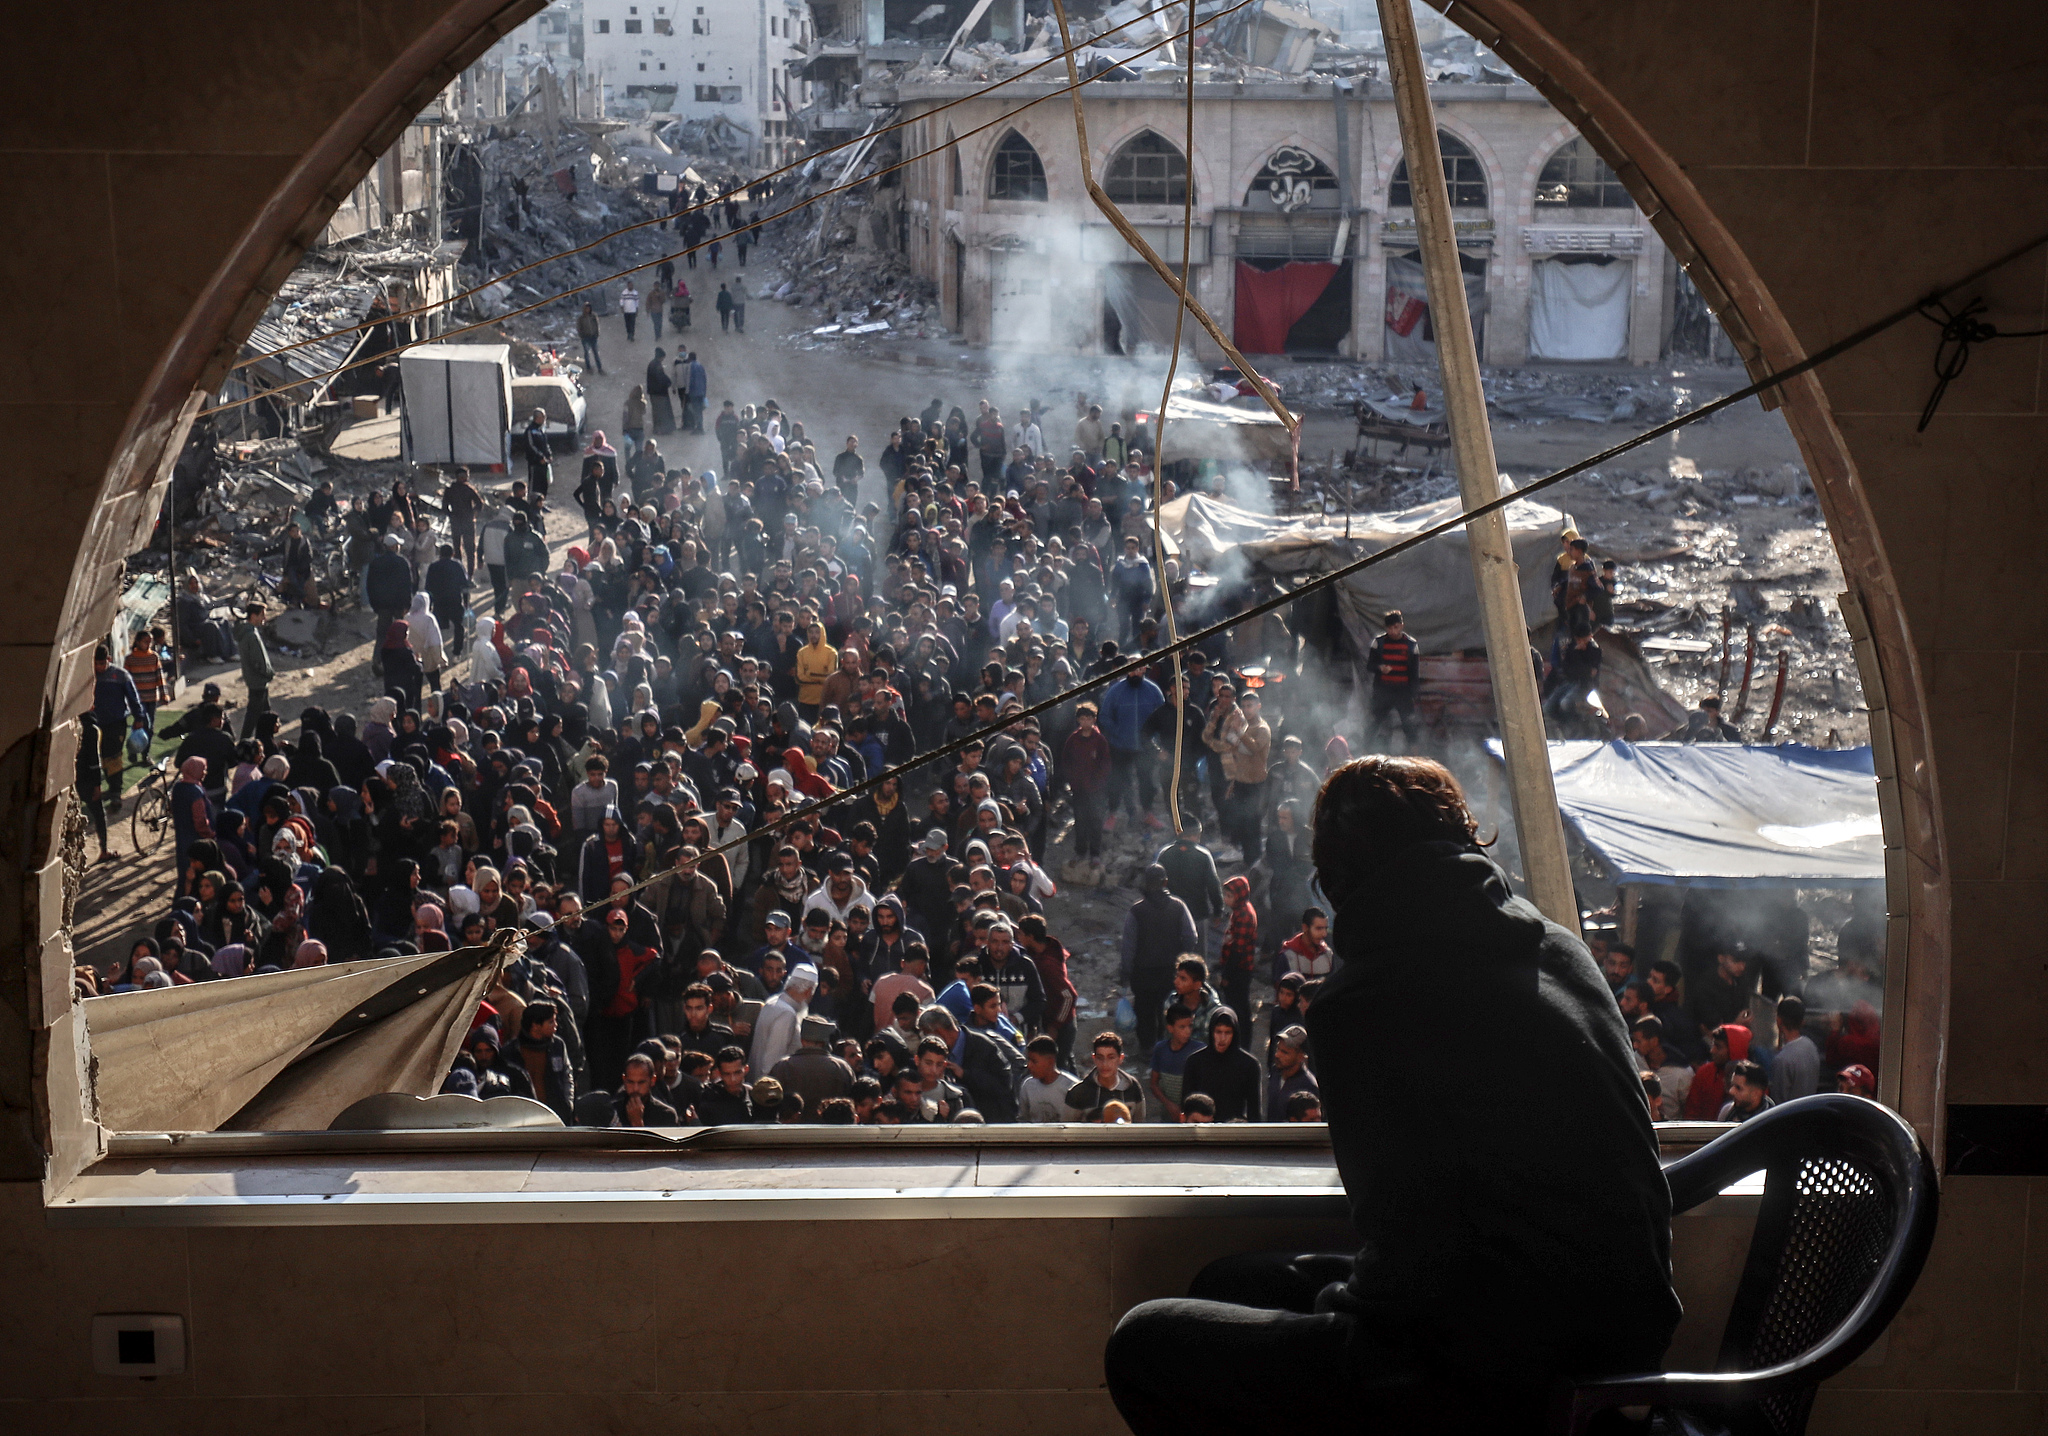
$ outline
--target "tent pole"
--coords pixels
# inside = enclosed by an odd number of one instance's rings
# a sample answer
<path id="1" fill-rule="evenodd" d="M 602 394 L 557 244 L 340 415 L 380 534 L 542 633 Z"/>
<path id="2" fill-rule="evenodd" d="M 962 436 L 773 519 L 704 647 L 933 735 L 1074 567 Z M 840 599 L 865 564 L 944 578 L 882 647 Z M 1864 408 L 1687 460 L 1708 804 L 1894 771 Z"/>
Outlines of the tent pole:
<path id="1" fill-rule="evenodd" d="M 1378 0 L 1389 70 L 1408 169 L 1421 256 L 1462 499 L 1468 509 L 1499 498 L 1499 481 L 1433 109 L 1409 0 Z M 1551 772 L 1528 635 L 1505 514 L 1497 511 L 1468 525 L 1468 537 L 1522 865 L 1531 901 L 1548 917 L 1577 935 L 1579 930 L 1577 904 Z"/>

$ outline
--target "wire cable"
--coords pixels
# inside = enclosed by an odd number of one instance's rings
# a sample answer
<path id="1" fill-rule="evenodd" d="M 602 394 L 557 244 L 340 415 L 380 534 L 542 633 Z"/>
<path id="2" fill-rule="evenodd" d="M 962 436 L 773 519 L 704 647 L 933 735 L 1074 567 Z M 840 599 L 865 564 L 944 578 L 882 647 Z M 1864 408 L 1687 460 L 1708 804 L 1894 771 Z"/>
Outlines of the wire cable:
<path id="1" fill-rule="evenodd" d="M 430 342 L 443 342 L 453 337 L 497 327 L 509 320 L 539 311 L 563 298 L 567 298 L 708 247 L 715 239 L 708 240 L 618 271 L 492 318 L 441 332 Z M 964 139 L 1001 125 L 1028 109 L 1070 93 L 1072 86 L 1049 92 L 968 131 L 936 149 L 924 151 L 816 194 L 803 203 L 807 206 L 933 156 Z M 410 344 L 292 382 L 200 409 L 194 417 L 204 417 L 292 391 L 346 371 L 389 360 L 390 356 L 416 345 Z M 1202 23 L 1211 24 L 1259 0 L 1239 0 Z M 1135 53 L 1132 58 L 1156 51 L 1174 42 L 1172 36 Z M 1101 74 L 1080 79 L 1076 84 L 1085 85 L 1101 78 Z M 792 214 L 799 205 L 780 213 Z"/>
<path id="2" fill-rule="evenodd" d="M 1808 356 L 1726 395 L 1663 422 L 1486 503 L 1468 509 L 1397 542 L 1184 637 L 1170 646 L 1173 654 L 1201 644 L 1246 621 L 1265 616 L 1303 596 L 1406 553 L 1427 542 L 1772 389 L 1854 349 L 1990 273 L 2048 243 L 2046 232 L 1942 287 L 1878 319 Z M 1141 671 L 1170 654 L 1163 650 L 1141 656 L 1018 711 L 991 727 L 943 744 L 825 798 L 810 801 L 777 816 L 745 836 L 705 850 L 699 858 L 728 851 L 796 821 L 872 791 L 889 778 L 901 780 L 912 771 L 986 741 L 988 732 L 1002 732 L 1128 674 Z M 674 875 L 664 872 L 606 900 L 628 896 Z"/>
<path id="3" fill-rule="evenodd" d="M 367 330 L 383 324 L 425 315 L 472 297 L 495 285 L 555 262 L 592 251 L 615 239 L 653 225 L 660 226 L 673 219 L 710 209 L 715 210 L 735 195 L 743 195 L 765 180 L 771 180 L 838 152 L 874 140 L 945 112 L 957 106 L 981 99 L 994 91 L 1018 82 L 1066 57 L 1063 51 L 1014 74 L 993 82 L 972 94 L 955 99 L 909 119 L 901 120 L 827 147 L 755 177 L 736 189 L 729 189 L 701 203 L 622 226 L 580 245 L 553 253 L 503 272 L 470 288 L 407 310 L 384 314 L 378 318 L 311 337 L 239 360 L 228 369 L 230 374 L 249 366 L 327 340 Z M 1089 45 L 1149 18 L 1158 12 L 1149 11 L 1109 29 L 1083 43 Z M 822 194 L 781 210 L 768 218 L 779 219 L 827 196 Z M 1237 4 L 1202 23 L 1211 23 L 1245 6 Z M 666 257 L 671 259 L 689 251 Z"/>

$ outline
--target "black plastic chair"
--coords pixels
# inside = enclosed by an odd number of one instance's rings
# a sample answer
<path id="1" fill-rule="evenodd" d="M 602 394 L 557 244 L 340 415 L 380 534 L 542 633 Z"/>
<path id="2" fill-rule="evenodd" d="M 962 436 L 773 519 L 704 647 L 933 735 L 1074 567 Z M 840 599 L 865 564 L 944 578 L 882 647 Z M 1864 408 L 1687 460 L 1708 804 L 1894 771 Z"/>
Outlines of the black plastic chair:
<path id="1" fill-rule="evenodd" d="M 1740 1436 L 1797 1436 L 1804 1431 L 1817 1386 L 1866 1352 L 1901 1308 L 1919 1275 L 1934 1237 L 1939 1196 L 1933 1162 L 1910 1127 L 1885 1107 L 1858 1097 L 1825 1093 L 1768 1110 L 1666 1169 L 1676 1211 L 1697 1207 L 1752 1172 L 1765 1171 L 1766 1185 L 1746 1265 L 1726 1327 L 1716 1374 L 1656 1373 L 1584 1382 L 1561 1393 L 1550 1430 L 1579 1436 L 1598 1412 L 1641 1406 L 1683 1410 Z"/>

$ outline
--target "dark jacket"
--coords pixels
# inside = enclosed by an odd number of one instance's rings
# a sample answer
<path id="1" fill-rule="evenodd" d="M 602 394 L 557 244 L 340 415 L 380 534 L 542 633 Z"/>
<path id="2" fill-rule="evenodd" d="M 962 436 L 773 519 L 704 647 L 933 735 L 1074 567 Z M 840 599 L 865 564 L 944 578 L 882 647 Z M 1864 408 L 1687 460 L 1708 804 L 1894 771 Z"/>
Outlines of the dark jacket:
<path id="1" fill-rule="evenodd" d="M 1442 842 L 1408 849 L 1338 908 L 1333 939 L 1344 964 L 1328 982 L 1307 1021 L 1336 1159 L 1364 1245 L 1337 1306 L 1410 1344 L 1438 1374 L 1516 1412 L 1535 1410 L 1555 1375 L 1658 1370 L 1681 1312 L 1670 1282 L 1670 1199 L 1629 1041 L 1611 993 L 1583 943 L 1511 893 L 1501 869 L 1478 852 Z M 1460 1045 L 1512 1070 L 1546 1074 L 1481 1110 L 1458 1085 L 1423 1078 L 1442 1067 L 1442 1032 L 1414 1015 L 1441 1007 L 1443 962 L 1449 953 L 1464 975 L 1456 1014 Z"/>
<path id="2" fill-rule="evenodd" d="M 673 1107 L 668 1104 L 659 1093 L 651 1093 L 643 1098 L 642 1124 L 648 1127 L 670 1127 L 682 1125 L 680 1116 Z M 621 1089 L 613 1096 L 614 1126 L 630 1126 L 627 1112 L 628 1095 Z"/>
<path id="3" fill-rule="evenodd" d="M 697 1099 L 696 1105 L 700 1123 L 707 1126 L 748 1124 L 755 1121 L 750 1092 L 745 1086 L 737 1096 L 730 1093 L 720 1081 L 711 1081 Z"/>
<path id="4" fill-rule="evenodd" d="M 1043 982 L 1036 965 L 1021 948 L 1013 946 L 1001 972 L 987 973 L 984 979 L 1002 993 L 1005 1011 L 1015 1018 L 1022 1027 L 1033 1029 L 1041 1027 L 1045 1004 L 1045 995 Z"/>
<path id="5" fill-rule="evenodd" d="M 1011 1062 L 1004 1051 L 1004 1039 L 979 1029 L 964 1028 L 955 1049 L 955 1058 L 962 1070 L 962 1081 L 972 1105 L 989 1122 L 1014 1123 L 1019 1113 Z"/>
<path id="6" fill-rule="evenodd" d="M 575 1082 L 565 1041 L 558 1035 L 547 1040 L 545 1091 L 535 1091 L 525 1060 L 522 1039 L 513 1041 L 499 1053 L 498 1069 L 504 1074 L 510 1094 L 534 1099 L 545 1104 L 561 1118 L 565 1125 L 574 1125 Z"/>
<path id="7" fill-rule="evenodd" d="M 1177 842 L 1166 845 L 1152 859 L 1167 870 L 1169 891 L 1184 902 L 1198 923 L 1224 911 L 1223 896 L 1214 858 L 1207 848 L 1197 843 L 1181 844 Z"/>
<path id="8" fill-rule="evenodd" d="M 382 552 L 373 557 L 365 567 L 363 589 L 366 600 L 373 609 L 385 611 L 403 611 L 409 609 L 415 589 L 412 564 L 400 554 L 395 552 Z"/>
<path id="9" fill-rule="evenodd" d="M 1211 1046 L 1203 1046 L 1187 1057 L 1183 1073 L 1181 1094 L 1204 1093 L 1216 1103 L 1215 1121 L 1222 1122 L 1241 1120 L 1256 1122 L 1265 1120 L 1263 1109 L 1264 1074 L 1258 1061 L 1240 1042 L 1234 1041 L 1228 1052 L 1219 1053 Z"/>

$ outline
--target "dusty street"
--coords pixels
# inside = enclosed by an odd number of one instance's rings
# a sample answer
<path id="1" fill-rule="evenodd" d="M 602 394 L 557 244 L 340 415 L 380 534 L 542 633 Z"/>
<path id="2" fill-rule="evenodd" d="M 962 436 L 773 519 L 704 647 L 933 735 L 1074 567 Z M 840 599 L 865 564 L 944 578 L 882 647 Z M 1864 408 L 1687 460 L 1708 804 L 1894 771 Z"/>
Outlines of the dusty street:
<path id="1" fill-rule="evenodd" d="M 682 269 L 694 294 L 694 326 L 655 338 L 645 315 L 631 344 L 617 315 L 605 319 L 600 348 L 606 371 L 587 376 L 588 427 L 618 440 L 619 415 L 631 385 L 642 382 L 654 349 L 694 348 L 710 371 L 710 418 L 727 397 L 742 405 L 774 398 L 827 456 L 857 433 L 870 462 L 862 501 L 885 497 L 873 458 L 888 427 L 937 398 L 971 412 L 984 395 L 1010 415 L 1029 397 L 1047 404 L 1048 448 L 1061 453 L 1070 431 L 1076 395 L 1151 407 L 1164 365 L 1150 361 L 994 355 L 938 340 L 833 341 L 811 335 L 829 316 L 756 297 L 748 299 L 745 333 L 720 330 L 714 304 L 719 283 L 745 279 L 753 292 L 788 272 L 770 250 L 756 250 L 749 269 Z M 1603 551 L 1624 560 L 1624 596 L 1644 604 L 1634 619 L 1654 627 L 1670 611 L 1699 630 L 1734 593 L 1745 615 L 1769 620 L 1797 599 L 1830 598 L 1840 587 L 1834 554 L 1808 506 L 1732 498 L 1744 474 L 1772 471 L 1798 458 L 1782 420 L 1750 404 L 1629 456 L 1615 472 L 1577 479 L 1550 496 Z M 1085 1023 L 1106 1025 L 1116 1001 L 1116 941 L 1138 872 L 1163 836 L 1125 826 L 1107 837 L 1105 887 L 1065 890 L 1047 906 L 1053 929 L 1072 950 Z M 367 670 L 370 616 L 351 600 L 302 651 L 274 641 L 272 701 L 292 735 L 297 713 L 309 704 L 360 712 L 378 691 Z M 168 849 L 136 858 L 126 808 L 113 820 L 116 861 L 92 867 L 79 901 L 74 941 L 82 961 L 106 957 L 140 933 L 139 914 L 162 912 L 171 880 Z M 1802 661 L 1801 680 L 1823 690 L 1784 735 L 1821 742 L 1833 726 L 1843 741 L 1860 740 L 1859 698 L 1838 615 L 1800 631 L 1821 656 Z M 1501 421 L 1495 437 L 1503 469 L 1530 478 L 1617 440 L 1636 424 Z M 547 537 L 557 555 L 585 535 L 573 500 L 576 460 L 559 460 Z M 1354 445 L 1349 411 L 1309 410 L 1304 427 L 1303 457 L 1315 463 Z M 1676 652 L 1658 657 L 1664 684 L 1688 704 L 1711 679 L 1712 658 Z M 671 464 L 717 468 L 721 459 L 707 420 L 705 435 L 674 433 L 658 440 Z M 219 682 L 232 703 L 242 698 L 238 668 L 189 666 L 182 708 L 206 681 Z M 517 326 L 519 334 L 576 352 L 567 317 Z M 1707 397 L 1743 382 L 1738 371 L 1679 371 Z M 1403 482 L 1415 493 L 1448 491 L 1451 481 L 1416 459 Z M 1061 823 L 1047 864 L 1057 874 L 1071 852 Z M 1256 989 L 1262 1004 L 1271 992 L 1262 973 Z M 1668 481 L 1673 494 L 1644 495 Z"/>

